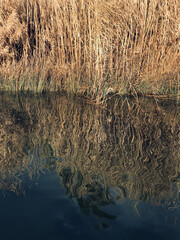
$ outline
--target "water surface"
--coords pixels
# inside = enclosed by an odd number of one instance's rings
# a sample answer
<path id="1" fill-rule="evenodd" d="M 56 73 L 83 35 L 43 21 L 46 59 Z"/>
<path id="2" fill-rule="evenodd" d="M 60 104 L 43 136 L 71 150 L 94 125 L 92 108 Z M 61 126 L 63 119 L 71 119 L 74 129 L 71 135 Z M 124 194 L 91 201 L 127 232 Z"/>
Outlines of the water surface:
<path id="1" fill-rule="evenodd" d="M 0 239 L 6 240 L 15 239 L 65 239 L 69 240 L 74 239 L 84 240 L 93 239 L 136 239 L 140 240 L 153 239 L 180 239 L 180 210 L 179 206 L 180 200 L 180 153 L 179 108 L 177 102 L 156 100 L 152 98 L 113 98 L 103 107 L 88 104 L 81 99 L 68 98 L 64 96 L 53 95 L 37 96 L 12 96 L 8 94 L 0 94 L 0 101 L 0 235 Z"/>

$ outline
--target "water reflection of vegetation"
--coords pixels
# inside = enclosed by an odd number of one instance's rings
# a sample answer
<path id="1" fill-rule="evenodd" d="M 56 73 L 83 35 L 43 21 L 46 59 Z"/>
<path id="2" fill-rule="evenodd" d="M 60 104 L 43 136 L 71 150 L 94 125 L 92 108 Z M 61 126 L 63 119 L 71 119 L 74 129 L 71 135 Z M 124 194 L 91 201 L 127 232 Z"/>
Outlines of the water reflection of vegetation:
<path id="1" fill-rule="evenodd" d="M 61 182 L 66 189 L 70 198 L 75 198 L 83 211 L 87 213 L 91 210 L 97 215 L 106 214 L 100 211 L 99 206 L 105 205 L 128 198 L 136 200 L 150 201 L 154 204 L 176 207 L 179 203 L 179 195 L 180 153 L 179 149 L 180 139 L 178 105 L 167 102 L 159 102 L 149 99 L 140 100 L 133 98 L 115 99 L 107 103 L 108 110 L 93 106 L 78 100 L 68 99 L 64 96 L 58 97 L 49 96 L 41 97 L 9 97 L 1 94 L 0 105 L 1 116 L 0 121 L 0 188 L 18 192 L 21 187 L 22 175 L 28 173 L 31 178 L 45 168 L 56 171 L 61 178 Z M 107 214 L 108 218 L 115 218 Z"/>

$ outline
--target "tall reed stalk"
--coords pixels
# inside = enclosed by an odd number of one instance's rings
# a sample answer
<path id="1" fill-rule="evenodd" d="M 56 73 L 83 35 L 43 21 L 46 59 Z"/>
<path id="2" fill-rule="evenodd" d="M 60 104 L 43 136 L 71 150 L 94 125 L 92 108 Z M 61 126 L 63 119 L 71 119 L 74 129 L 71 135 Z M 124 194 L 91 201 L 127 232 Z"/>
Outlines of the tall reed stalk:
<path id="1" fill-rule="evenodd" d="M 134 92 L 161 94 L 177 94 L 179 90 L 178 77 L 179 72 L 180 48 L 179 0 L 131 0 L 127 1 L 117 0 L 1 0 L 0 7 L 0 68 L 1 90 L 31 90 L 37 92 L 45 90 L 63 90 L 76 93 L 102 97 L 111 92 L 125 93 Z"/>

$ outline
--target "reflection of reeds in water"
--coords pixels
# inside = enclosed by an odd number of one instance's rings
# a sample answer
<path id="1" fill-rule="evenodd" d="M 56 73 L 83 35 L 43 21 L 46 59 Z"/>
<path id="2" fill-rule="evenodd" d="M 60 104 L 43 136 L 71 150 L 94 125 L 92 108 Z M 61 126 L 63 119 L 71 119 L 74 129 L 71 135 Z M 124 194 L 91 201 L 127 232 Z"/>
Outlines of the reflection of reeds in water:
<path id="1" fill-rule="evenodd" d="M 30 176 L 36 173 L 34 171 L 41 171 L 43 167 L 50 168 L 58 172 L 62 183 L 65 187 L 70 197 L 76 198 L 82 207 L 94 206 L 94 211 L 98 211 L 97 206 L 107 204 L 113 201 L 120 200 L 127 198 L 146 201 L 151 200 L 151 203 L 170 206 L 176 206 L 179 202 L 179 189 L 178 185 L 180 168 L 179 135 L 179 113 L 176 104 L 171 105 L 167 102 L 156 102 L 152 99 L 136 99 L 132 98 L 116 99 L 108 102 L 106 107 L 108 110 L 93 106 L 77 100 L 68 99 L 64 96 L 55 98 L 46 96 L 45 98 L 19 98 L 16 104 L 13 98 L 1 97 L 1 114 L 2 128 L 1 135 L 2 139 L 1 143 L 1 172 L 8 171 L 12 174 L 14 170 L 29 171 Z M 34 167 L 31 171 L 31 162 Z"/>
<path id="2" fill-rule="evenodd" d="M 64 140 L 66 144 L 68 152 L 59 154 L 67 160 L 65 164 L 69 173 L 64 172 L 65 166 L 59 162 L 59 167 L 69 192 L 73 196 L 80 198 L 90 195 L 91 196 L 98 193 L 99 189 L 105 198 L 110 199 L 115 198 L 122 199 L 125 197 L 136 199 L 148 200 L 149 198 L 156 203 L 159 201 L 177 199 L 179 193 L 174 189 L 176 186 L 172 184 L 173 179 L 176 179 L 179 169 L 179 141 L 178 116 L 175 109 L 168 113 L 163 108 L 148 100 L 143 103 L 138 103 L 135 101 L 126 99 L 122 107 L 123 101 L 114 104 L 114 113 L 109 113 L 95 109 L 92 112 L 87 109 L 81 109 L 81 114 L 77 115 L 72 113 L 74 109 L 69 109 L 69 116 L 63 118 L 64 126 L 68 125 L 68 119 L 72 119 L 73 124 L 68 126 Z M 63 109 L 59 110 L 62 114 Z M 79 126 L 74 123 L 78 122 Z"/>

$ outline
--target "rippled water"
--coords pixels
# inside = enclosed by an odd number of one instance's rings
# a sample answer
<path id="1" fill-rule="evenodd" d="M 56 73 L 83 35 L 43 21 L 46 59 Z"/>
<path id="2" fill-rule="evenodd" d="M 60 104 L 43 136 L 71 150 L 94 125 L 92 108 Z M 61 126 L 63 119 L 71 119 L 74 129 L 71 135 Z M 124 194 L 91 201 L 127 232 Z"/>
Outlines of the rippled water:
<path id="1" fill-rule="evenodd" d="M 59 239 L 68 240 L 75 239 L 82 240 L 95 239 L 99 240 L 120 239 L 124 240 L 129 239 L 137 240 L 156 239 L 180 239 L 180 130 L 179 125 L 180 121 L 179 108 L 177 102 L 168 101 L 149 98 L 113 98 L 103 107 L 89 104 L 81 99 L 68 98 L 64 96 L 53 95 L 37 96 L 11 96 L 7 94 L 0 94 L 0 101 L 0 235 L 0 239 L 4 240 L 17 239 L 50 239 L 54 240 Z"/>

